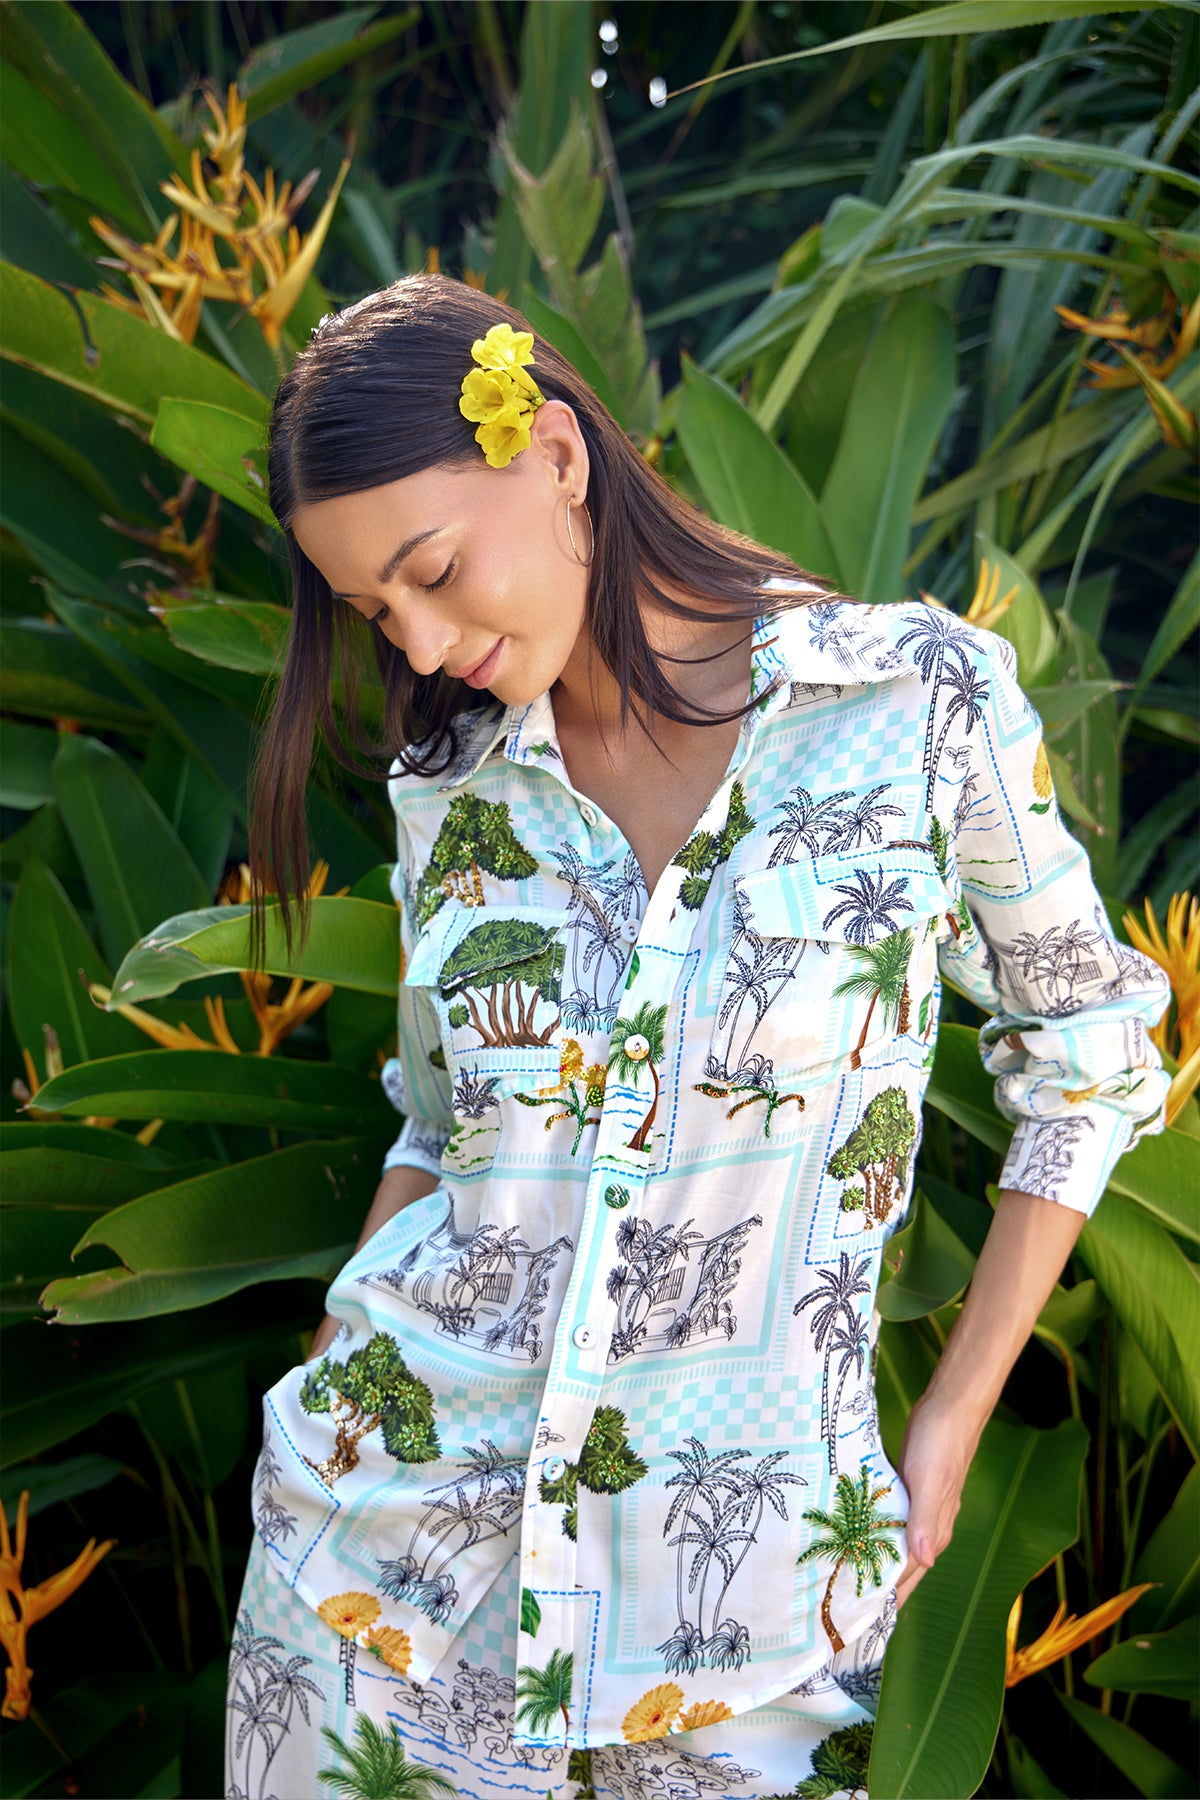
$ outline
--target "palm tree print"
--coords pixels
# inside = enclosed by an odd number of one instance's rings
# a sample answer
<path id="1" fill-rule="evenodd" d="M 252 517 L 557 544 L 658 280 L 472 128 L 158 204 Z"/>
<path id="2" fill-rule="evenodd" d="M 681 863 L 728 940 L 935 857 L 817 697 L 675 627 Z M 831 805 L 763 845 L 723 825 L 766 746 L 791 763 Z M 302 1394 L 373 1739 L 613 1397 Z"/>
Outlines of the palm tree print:
<path id="1" fill-rule="evenodd" d="M 723 995 L 717 1018 L 717 1033 L 726 1032 L 723 1044 L 717 1036 L 705 1064 L 705 1075 L 716 1082 L 768 1090 L 774 1087 L 773 1061 L 752 1051 L 753 1040 L 767 1011 L 796 974 L 807 944 L 807 939 L 759 935 L 754 928 L 753 909 L 742 888 L 734 882 L 734 934 L 724 979 Z M 748 1033 L 735 1050 L 746 1005 L 753 1015 Z"/>
<path id="2" fill-rule="evenodd" d="M 803 1111 L 805 1106 L 804 1097 L 798 1092 L 781 1093 L 773 1087 L 761 1086 L 752 1083 L 740 1084 L 703 1082 L 694 1084 L 694 1090 L 710 1098 L 726 1101 L 731 1099 L 735 1102 L 727 1109 L 726 1118 L 731 1120 L 745 1108 L 758 1103 L 765 1103 L 766 1110 L 763 1116 L 764 1139 L 769 1139 L 772 1118 L 776 1110 L 786 1103 L 795 1103 L 799 1111 Z"/>
<path id="3" fill-rule="evenodd" d="M 483 1439 L 483 1447 L 464 1446 L 466 1461 L 456 1465 L 461 1472 L 425 1491 L 430 1503 L 418 1520 L 402 1557 L 379 1560 L 380 1572 L 376 1585 L 390 1598 L 416 1606 L 440 1624 L 450 1617 L 460 1597 L 449 1568 L 455 1559 L 478 1544 L 507 1534 L 520 1517 L 526 1470 L 526 1459 L 505 1456 L 490 1439 Z M 431 1541 L 422 1561 L 417 1558 L 417 1547 L 423 1536 Z"/>
<path id="4" fill-rule="evenodd" d="M 237 1763 L 245 1753 L 244 1785 L 235 1790 L 235 1800 L 263 1800 L 270 1764 L 291 1728 L 293 1712 L 298 1710 L 306 1725 L 310 1722 L 309 1699 L 324 1700 L 321 1686 L 301 1672 L 312 1660 L 304 1655 L 283 1656 L 284 1644 L 277 1638 L 255 1633 L 251 1614 L 243 1608 L 235 1621 L 229 1668 L 229 1708 L 242 1717 L 235 1736 L 233 1756 Z M 253 1785 L 252 1768 L 256 1746 L 264 1755 L 256 1789 Z"/>
<path id="5" fill-rule="evenodd" d="M 859 1794 L 866 1800 L 868 1772 L 874 1726 L 867 1722 L 857 1722 L 833 1732 L 819 1743 L 813 1753 L 811 1773 L 797 1782 L 789 1796 L 772 1796 L 769 1800 L 858 1800 Z"/>
<path id="6" fill-rule="evenodd" d="M 519 1702 L 515 1716 L 518 1722 L 527 1720 L 530 1734 L 548 1732 L 555 1722 L 557 1715 L 561 1713 L 565 1730 L 569 1726 L 573 1660 L 572 1653 L 554 1650 L 545 1668 L 526 1665 L 517 1670 L 516 1698 Z"/>
<path id="7" fill-rule="evenodd" d="M 737 1465 L 751 1453 L 741 1448 L 710 1454 L 700 1440 L 690 1435 L 685 1441 L 689 1448 L 666 1453 L 682 1465 L 665 1485 L 679 1490 L 671 1501 L 662 1530 L 669 1547 L 677 1547 L 676 1588 L 677 1625 L 669 1638 L 658 1646 L 668 1673 L 693 1673 L 701 1666 L 737 1670 L 752 1654 L 749 1628 L 731 1616 L 722 1616 L 727 1592 L 757 1536 L 767 1502 L 781 1519 L 788 1519 L 784 1486 L 788 1483 L 804 1484 L 802 1477 L 775 1467 L 786 1452 L 770 1453 L 751 1471 Z M 705 1620 L 706 1594 L 714 1565 L 720 1569 L 722 1580 Z M 695 1617 L 685 1591 L 688 1596 L 696 1593 Z M 675 1536 L 667 1536 L 678 1525 Z"/>
<path id="8" fill-rule="evenodd" d="M 950 688 L 950 695 L 929 774 L 927 801 L 932 804 L 934 779 L 949 730 L 956 718 L 961 718 L 964 735 L 969 735 L 983 715 L 982 709 L 991 689 L 979 674 L 967 651 L 955 645 L 956 660 L 943 671 L 944 682 Z"/>
<path id="9" fill-rule="evenodd" d="M 691 1219 L 678 1226 L 652 1227 L 632 1214 L 620 1223 L 616 1235 L 619 1262 L 610 1270 L 606 1284 L 607 1296 L 617 1304 L 617 1316 L 607 1356 L 615 1362 L 646 1349 L 676 1347 L 723 1330 L 727 1340 L 735 1336 L 738 1321 L 731 1302 L 741 1271 L 741 1255 L 751 1230 L 762 1225 L 761 1216 L 751 1216 L 707 1239 L 691 1228 Z M 668 1327 L 652 1338 L 648 1321 L 656 1308 L 674 1301 L 681 1301 Z M 685 1301 L 682 1296 L 693 1249 L 699 1251 L 694 1290 Z"/>
<path id="10" fill-rule="evenodd" d="M 784 817 L 769 829 L 768 836 L 780 838 L 771 852 L 769 866 L 799 861 L 835 848 L 845 827 L 846 816 L 841 810 L 843 803 L 853 798 L 851 790 L 841 790 L 817 801 L 804 787 L 798 785 L 791 790 L 794 798 L 777 803 Z"/>
<path id="11" fill-rule="evenodd" d="M 558 1013 L 539 1030 L 533 1023 L 538 1004 L 543 1001 L 556 1008 L 560 999 L 564 950 L 554 930 L 528 920 L 504 918 L 487 921 L 467 932 L 441 966 L 437 981 L 444 1000 L 452 1001 L 446 1017 L 454 1030 L 471 1026 L 485 1046 L 542 1046 L 549 1043 L 560 1021 Z"/>
<path id="12" fill-rule="evenodd" d="M 847 1252 L 841 1252 L 837 1269 L 823 1268 L 817 1271 L 818 1286 L 800 1298 L 793 1306 L 793 1316 L 799 1315 L 808 1307 L 814 1308 L 809 1324 L 814 1351 L 824 1351 L 821 1402 L 821 1438 L 829 1445 L 830 1467 L 833 1467 L 833 1438 L 830 1403 L 830 1373 L 835 1340 L 842 1325 L 849 1332 L 860 1313 L 855 1301 L 872 1293 L 872 1284 L 866 1277 L 872 1265 L 870 1257 L 853 1262 Z"/>
<path id="13" fill-rule="evenodd" d="M 882 783 L 856 801 L 852 808 L 840 814 L 836 845 L 837 850 L 852 850 L 861 847 L 865 841 L 878 846 L 882 840 L 883 828 L 881 822 L 888 817 L 905 817 L 904 808 L 893 804 L 880 802 L 879 797 L 889 790 L 890 784 Z"/>
<path id="14" fill-rule="evenodd" d="M 563 1041 L 560 1058 L 560 1080 L 555 1088 L 532 1095 L 517 1092 L 514 1099 L 528 1107 L 558 1107 L 546 1120 L 544 1129 L 548 1132 L 557 1122 L 574 1121 L 575 1130 L 570 1155 L 576 1155 L 586 1125 L 600 1123 L 600 1112 L 589 1113 L 589 1107 L 603 1108 L 607 1071 L 605 1064 L 594 1064 L 585 1069 L 582 1049 L 577 1039 L 569 1037 Z"/>
<path id="15" fill-rule="evenodd" d="M 913 904 L 904 894 L 909 884 L 906 876 L 886 883 L 881 865 L 877 865 L 877 874 L 873 878 L 867 869 L 854 868 L 852 883 L 834 885 L 833 891 L 848 896 L 824 917 L 823 926 L 827 931 L 842 914 L 849 915 L 845 928 L 845 936 L 850 942 L 861 945 L 871 943 L 879 932 L 894 933 L 901 928 L 891 915 L 896 912 L 915 912 Z"/>
<path id="16" fill-rule="evenodd" d="M 914 930 L 910 927 L 886 935 L 878 944 L 864 946 L 856 943 L 849 947 L 849 953 L 859 964 L 857 970 L 834 988 L 834 995 L 870 996 L 859 1039 L 851 1053 L 850 1065 L 853 1070 L 861 1067 L 861 1054 L 865 1045 L 875 1007 L 879 1003 L 885 1027 L 894 1023 L 902 1036 L 909 1028 L 910 999 L 907 977 L 914 945 Z"/>
<path id="17" fill-rule="evenodd" d="M 275 1496 L 274 1489 L 282 1477 L 282 1468 L 274 1456 L 269 1428 L 265 1428 L 255 1483 L 256 1500 L 255 1509 L 255 1521 L 259 1535 L 265 1543 L 284 1542 L 296 1529 L 296 1516 L 290 1513 Z"/>
<path id="18" fill-rule="evenodd" d="M 322 1726 L 322 1735 L 336 1753 L 344 1759 L 345 1767 L 331 1767 L 318 1771 L 318 1779 L 328 1784 L 340 1800 L 437 1800 L 437 1796 L 456 1796 L 459 1790 L 441 1773 L 409 1763 L 396 1723 L 389 1719 L 387 1731 L 367 1716 L 360 1715 L 356 1720 L 357 1743 L 349 1746 L 331 1727 Z"/>
<path id="19" fill-rule="evenodd" d="M 873 1097 L 853 1131 L 825 1165 L 829 1174 L 847 1183 L 839 1202 L 844 1211 L 863 1210 L 866 1229 L 886 1220 L 907 1179 L 909 1157 L 916 1143 L 917 1124 L 903 1089 L 894 1085 Z M 863 1187 L 854 1186 L 854 1176 L 862 1176 Z"/>
<path id="20" fill-rule="evenodd" d="M 486 871 L 503 880 L 513 881 L 531 876 L 537 871 L 537 860 L 514 833 L 509 806 L 505 802 L 491 803 L 472 793 L 456 796 L 450 803 L 434 843 L 429 861 L 417 884 L 415 902 L 417 926 L 425 927 L 448 898 L 469 906 L 484 906 L 481 872 Z"/>
<path id="21" fill-rule="evenodd" d="M 1104 941 L 1106 933 L 1092 929 L 1077 919 L 1065 926 L 1053 925 L 1041 934 L 1021 932 L 1012 944 L 1002 948 L 1001 954 L 1010 958 L 1027 983 L 1041 984 L 1055 1012 L 1073 1010 L 1075 989 L 1082 983 L 1099 981 L 1104 971 L 1094 952 Z M 1047 1012 L 1035 985 L 1024 996 L 1034 1010 Z"/>
<path id="22" fill-rule="evenodd" d="M 643 1067 L 648 1067 L 653 1084 L 653 1096 L 650 1107 L 626 1148 L 648 1154 L 660 1091 L 658 1068 L 665 1054 L 665 1027 L 668 1010 L 667 1004 L 655 1006 L 647 1002 L 642 1005 L 632 1019 L 618 1017 L 611 1035 L 608 1068 L 619 1081 L 629 1081 L 639 1086 Z"/>
<path id="23" fill-rule="evenodd" d="M 1055 1200 L 1060 1184 L 1069 1174 L 1073 1164 L 1076 1145 L 1084 1130 L 1095 1130 L 1094 1121 L 1084 1114 L 1075 1118 L 1049 1122 L 1039 1126 L 1035 1133 L 1021 1172 L 1021 1180 L 1024 1190 Z"/>
<path id="24" fill-rule="evenodd" d="M 619 874 L 611 874 L 618 864 L 615 857 L 596 865 L 588 865 L 572 845 L 554 852 L 561 878 L 569 889 L 568 907 L 569 943 L 568 991 L 562 1002 L 562 1021 L 571 1030 L 610 1029 L 615 1015 L 616 996 L 628 961 L 628 949 L 619 925 L 645 887 L 635 858 L 627 854 Z"/>
<path id="25" fill-rule="evenodd" d="M 870 1333 L 867 1321 L 862 1315 L 857 1313 L 837 1325 L 830 1341 L 830 1353 L 840 1355 L 837 1385 L 829 1411 L 828 1464 L 831 1473 L 836 1472 L 836 1454 L 837 1426 L 843 1390 L 848 1373 L 853 1368 L 857 1377 L 861 1378 L 865 1362 L 870 1350 Z"/>
<path id="26" fill-rule="evenodd" d="M 835 1654 L 845 1647 L 831 1614 L 833 1587 L 842 1568 L 848 1563 L 855 1573 L 856 1597 L 861 1597 L 868 1575 L 876 1588 L 883 1584 L 885 1561 L 900 1563 L 900 1553 L 888 1532 L 902 1528 L 904 1520 L 879 1516 L 878 1503 L 890 1490 L 891 1484 L 872 1488 L 869 1465 L 862 1463 L 858 1482 L 846 1474 L 839 1475 L 832 1512 L 814 1508 L 805 1510 L 802 1516 L 828 1535 L 814 1539 L 798 1556 L 797 1563 L 831 1559 L 833 1566 L 820 1607 L 821 1621 Z"/>
<path id="27" fill-rule="evenodd" d="M 916 623 L 897 640 L 897 647 L 902 649 L 911 644 L 914 648 L 912 653 L 923 683 L 932 683 L 933 691 L 930 698 L 922 766 L 927 775 L 927 804 L 931 804 L 938 759 L 934 752 L 934 737 L 936 726 L 936 714 L 948 648 L 957 648 L 955 641 L 961 635 L 956 616 L 937 608 L 926 606 L 916 616 Z"/>

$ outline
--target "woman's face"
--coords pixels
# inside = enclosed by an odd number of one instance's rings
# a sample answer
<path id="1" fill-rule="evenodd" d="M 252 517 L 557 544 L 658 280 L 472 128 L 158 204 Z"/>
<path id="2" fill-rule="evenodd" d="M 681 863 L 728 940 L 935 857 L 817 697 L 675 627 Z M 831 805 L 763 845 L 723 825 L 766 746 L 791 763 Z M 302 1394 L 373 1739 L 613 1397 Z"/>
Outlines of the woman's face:
<path id="1" fill-rule="evenodd" d="M 587 492 L 588 456 L 573 410 L 562 401 L 546 401 L 534 415 L 530 445 L 501 470 L 488 467 L 480 450 L 477 466 L 439 466 L 385 485 L 299 508 L 291 529 L 302 552 L 326 579 L 335 597 L 377 624 L 421 676 L 441 670 L 510 704 L 526 704 L 556 683 L 584 633 L 589 573 L 572 552 L 566 524 L 566 498 L 573 500 L 571 525 L 581 554 L 591 555 L 591 535 L 582 507 Z"/>

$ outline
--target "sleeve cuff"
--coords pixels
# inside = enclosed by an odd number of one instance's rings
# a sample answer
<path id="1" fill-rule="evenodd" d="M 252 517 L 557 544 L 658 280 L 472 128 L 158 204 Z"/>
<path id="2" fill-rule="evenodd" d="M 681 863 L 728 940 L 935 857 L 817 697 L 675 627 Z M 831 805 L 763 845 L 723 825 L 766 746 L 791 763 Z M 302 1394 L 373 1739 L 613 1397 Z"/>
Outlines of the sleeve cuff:
<path id="1" fill-rule="evenodd" d="M 1069 1116 L 1039 1120 L 1019 1118 L 1002 1167 L 998 1185 L 1040 1196 L 1090 1217 L 1099 1203 L 1115 1165 L 1134 1137 L 1133 1123 L 1127 1115 L 1105 1107 L 1081 1105 L 1072 1109 Z M 1149 1123 L 1138 1135 L 1162 1128 Z"/>
<path id="2" fill-rule="evenodd" d="M 406 1119 L 397 1138 L 386 1154 L 382 1167 L 384 1171 L 394 1167 L 406 1166 L 418 1168 L 440 1179 L 442 1164 L 442 1156 L 451 1134 L 447 1128 L 411 1117 Z"/>

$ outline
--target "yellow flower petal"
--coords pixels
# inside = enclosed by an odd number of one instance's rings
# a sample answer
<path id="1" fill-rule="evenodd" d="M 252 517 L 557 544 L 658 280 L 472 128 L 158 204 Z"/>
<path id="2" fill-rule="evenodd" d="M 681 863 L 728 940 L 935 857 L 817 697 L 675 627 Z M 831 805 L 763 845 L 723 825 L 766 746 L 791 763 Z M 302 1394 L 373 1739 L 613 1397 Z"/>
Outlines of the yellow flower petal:
<path id="1" fill-rule="evenodd" d="M 482 340 L 474 340 L 471 355 L 484 369 L 503 369 L 511 371 L 533 362 L 533 335 L 527 332 L 515 332 L 507 322 L 492 326 Z"/>
<path id="2" fill-rule="evenodd" d="M 380 1602 L 373 1596 L 363 1591 L 351 1591 L 329 1597 L 321 1602 L 317 1609 L 319 1616 L 344 1638 L 353 1639 L 374 1624 L 381 1612 Z"/>
<path id="3" fill-rule="evenodd" d="M 683 1701 L 683 1692 L 675 1683 L 666 1683 L 655 1687 L 642 1696 L 626 1714 L 622 1726 L 625 1741 L 630 1743 L 651 1741 L 667 1735 Z"/>
<path id="4" fill-rule="evenodd" d="M 375 1653 L 391 1668 L 401 1674 L 407 1673 L 411 1660 L 411 1641 L 407 1633 L 398 1628 L 386 1626 L 371 1626 L 365 1639 L 367 1649 Z"/>
<path id="5" fill-rule="evenodd" d="M 476 440 L 484 450 L 486 460 L 491 467 L 503 468 L 519 453 L 528 448 L 531 440 L 530 426 L 531 414 L 522 413 L 513 415 L 507 414 L 491 424 L 480 424 L 475 434 Z"/>
<path id="6" fill-rule="evenodd" d="M 504 371 L 488 371 L 477 369 L 469 372 L 462 381 L 459 409 L 465 419 L 475 423 L 494 423 L 507 416 L 517 417 L 521 410 L 521 404 L 510 379 Z"/>
<path id="7" fill-rule="evenodd" d="M 1049 1625 L 1039 1638 L 1020 1650 L 1015 1647 L 1021 1608 L 1021 1595 L 1015 1601 L 1009 1617 L 1007 1634 L 1005 1687 L 1010 1687 L 1055 1663 L 1080 1646 L 1090 1641 L 1120 1618 L 1153 1583 L 1143 1583 L 1123 1592 L 1079 1618 L 1066 1613 L 1065 1602 L 1059 1605 Z"/>
<path id="8" fill-rule="evenodd" d="M 680 1716 L 676 1728 L 681 1731 L 687 1731 L 731 1719 L 735 1716 L 732 1710 L 723 1702 L 716 1700 L 694 1703 Z"/>

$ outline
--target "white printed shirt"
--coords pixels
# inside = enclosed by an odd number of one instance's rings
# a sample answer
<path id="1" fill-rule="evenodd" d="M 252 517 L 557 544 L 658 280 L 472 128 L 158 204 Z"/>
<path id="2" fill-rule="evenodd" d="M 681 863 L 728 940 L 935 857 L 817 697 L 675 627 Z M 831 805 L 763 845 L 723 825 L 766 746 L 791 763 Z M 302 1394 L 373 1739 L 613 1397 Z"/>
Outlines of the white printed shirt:
<path id="1" fill-rule="evenodd" d="M 755 622 L 751 710 L 723 782 L 651 896 L 622 833 L 566 775 L 549 694 L 516 709 L 493 702 L 469 718 L 455 767 L 437 779 L 392 773 L 402 964 L 398 1051 L 383 1079 L 406 1122 L 385 1164 L 426 1168 L 440 1184 L 373 1235 L 331 1285 L 328 1303 L 343 1328 L 323 1360 L 293 1369 L 268 1392 L 254 1512 L 282 1578 L 339 1631 L 415 1681 L 427 1680 L 511 1557 L 520 1556 L 522 1595 L 518 1664 L 516 1744 L 583 1745 L 648 1739 L 738 1714 L 815 1679 L 839 1645 L 861 1644 L 866 1683 L 893 1618 L 908 1498 L 881 1445 L 871 1372 L 881 1248 L 906 1217 L 944 977 L 989 1013 L 979 1040 L 999 1111 L 1016 1125 L 1000 1182 L 1088 1213 L 1135 1134 L 1161 1130 L 1166 1078 L 1148 1034 L 1169 997 L 1158 967 L 1113 938 L 1081 848 L 1059 820 L 1039 731 L 1006 642 L 923 603 L 874 607 L 825 599 Z"/>

